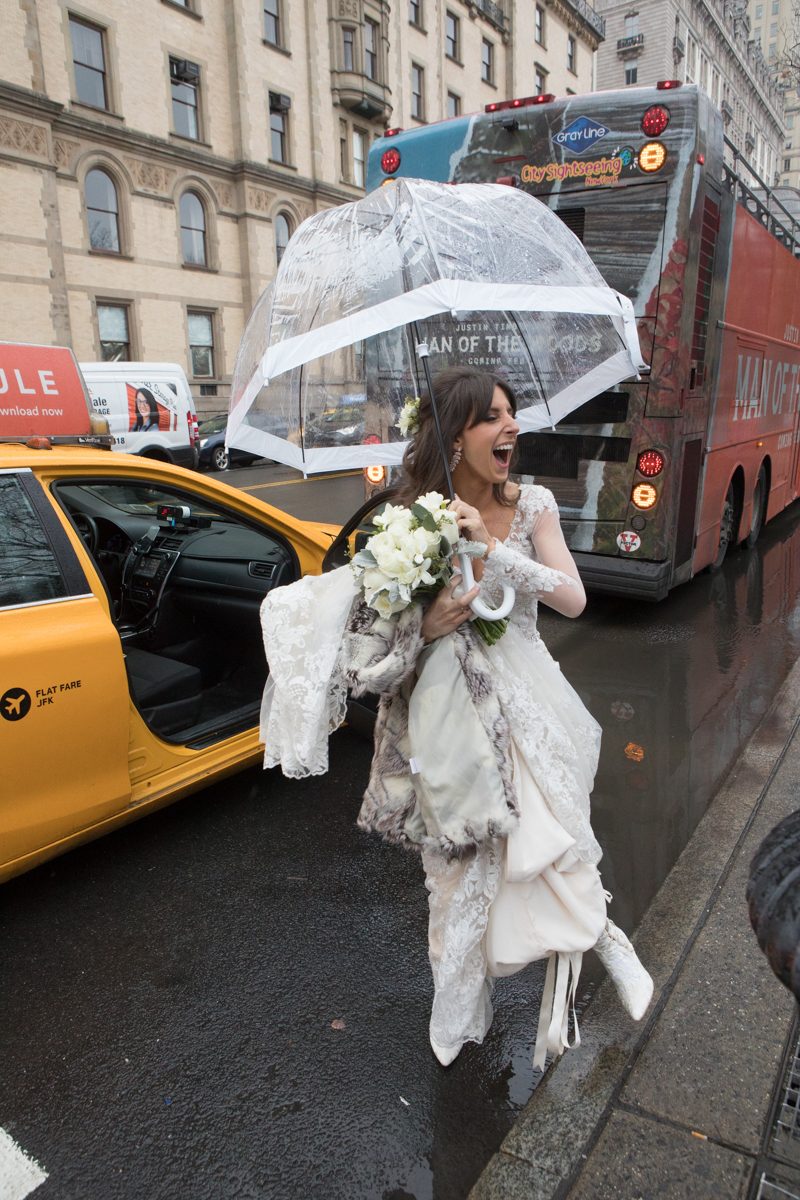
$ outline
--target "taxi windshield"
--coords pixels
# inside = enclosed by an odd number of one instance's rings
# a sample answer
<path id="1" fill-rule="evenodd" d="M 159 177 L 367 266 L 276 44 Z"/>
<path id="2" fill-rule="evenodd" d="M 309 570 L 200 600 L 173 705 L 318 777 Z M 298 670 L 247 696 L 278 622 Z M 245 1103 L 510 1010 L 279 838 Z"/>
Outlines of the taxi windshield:
<path id="1" fill-rule="evenodd" d="M 159 510 L 167 506 L 184 506 L 187 501 L 186 493 L 168 487 L 134 481 L 129 483 L 94 481 L 81 486 L 82 493 L 93 496 L 101 502 L 127 514 L 159 517 Z M 206 517 L 210 519 L 224 519 L 219 510 L 199 496 L 192 494 L 191 499 L 191 515 Z"/>

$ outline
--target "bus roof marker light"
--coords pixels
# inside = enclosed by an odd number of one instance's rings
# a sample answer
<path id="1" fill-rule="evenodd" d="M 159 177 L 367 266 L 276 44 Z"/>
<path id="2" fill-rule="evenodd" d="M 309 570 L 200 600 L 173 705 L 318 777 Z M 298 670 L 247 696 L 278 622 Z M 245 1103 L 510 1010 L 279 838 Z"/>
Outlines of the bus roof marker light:
<path id="1" fill-rule="evenodd" d="M 398 150 L 394 147 L 385 151 L 381 157 L 381 168 L 385 174 L 393 174 L 398 170 L 401 162 L 401 156 Z"/>
<path id="2" fill-rule="evenodd" d="M 670 118 L 670 114 L 668 109 L 662 105 L 652 105 L 644 114 L 641 121 L 641 127 L 646 136 L 650 138 L 655 138 L 661 136 L 669 124 Z"/>
<path id="3" fill-rule="evenodd" d="M 646 173 L 654 173 L 660 170 L 663 166 L 667 157 L 667 153 L 666 149 L 662 143 L 655 141 L 647 143 L 641 147 L 638 157 L 638 165 L 640 170 Z"/>
<path id="4" fill-rule="evenodd" d="M 657 82 L 656 86 L 657 90 L 669 90 L 681 87 L 682 85 L 682 81 L 673 79 L 663 80 Z"/>
<path id="5" fill-rule="evenodd" d="M 398 128 L 385 129 L 383 136 L 387 138 L 396 136 L 404 131 L 402 127 L 396 127 Z"/>

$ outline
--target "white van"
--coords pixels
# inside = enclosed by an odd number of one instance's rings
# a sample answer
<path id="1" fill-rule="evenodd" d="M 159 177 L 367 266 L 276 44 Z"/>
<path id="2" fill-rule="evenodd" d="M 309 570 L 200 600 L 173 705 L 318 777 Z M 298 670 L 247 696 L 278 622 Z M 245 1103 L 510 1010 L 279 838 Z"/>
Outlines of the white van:
<path id="1" fill-rule="evenodd" d="M 79 363 L 95 413 L 107 418 L 115 450 L 133 453 L 191 468 L 197 466 L 199 443 L 198 423 L 193 398 L 183 369 L 178 364 L 134 362 Z"/>

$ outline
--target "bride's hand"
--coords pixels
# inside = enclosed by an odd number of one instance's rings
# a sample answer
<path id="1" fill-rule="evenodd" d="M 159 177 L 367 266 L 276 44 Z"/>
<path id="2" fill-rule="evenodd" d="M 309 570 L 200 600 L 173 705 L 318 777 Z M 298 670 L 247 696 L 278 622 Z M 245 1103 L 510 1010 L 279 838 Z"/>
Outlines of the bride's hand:
<path id="1" fill-rule="evenodd" d="M 486 528 L 483 518 L 478 510 L 462 501 L 456 496 L 449 506 L 456 516 L 460 533 L 473 541 L 480 542 L 487 546 L 487 553 L 491 553 L 495 547 L 495 540 Z"/>
<path id="2" fill-rule="evenodd" d="M 461 581 L 461 575 L 455 575 L 448 585 L 440 590 L 426 611 L 422 622 L 421 631 L 425 642 L 429 643 L 452 632 L 471 616 L 470 602 L 478 595 L 479 589 L 477 585 L 462 595 L 457 594 Z"/>

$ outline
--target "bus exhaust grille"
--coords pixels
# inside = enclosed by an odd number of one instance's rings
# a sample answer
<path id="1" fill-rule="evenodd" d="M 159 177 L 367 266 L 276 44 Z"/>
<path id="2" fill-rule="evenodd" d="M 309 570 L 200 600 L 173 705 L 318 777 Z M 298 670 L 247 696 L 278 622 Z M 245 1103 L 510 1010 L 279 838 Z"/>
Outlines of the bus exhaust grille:
<path id="1" fill-rule="evenodd" d="M 515 471 L 522 475 L 546 476 L 552 478 L 577 479 L 579 463 L 583 461 L 628 462 L 631 439 L 588 435 L 575 435 L 552 433 L 532 433 L 522 435 L 518 438 Z"/>

